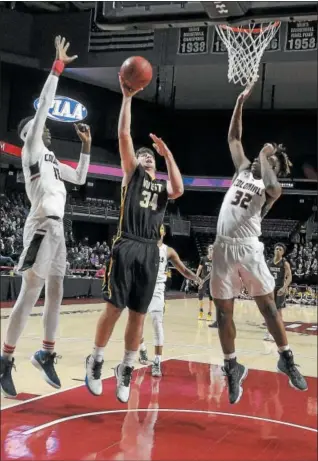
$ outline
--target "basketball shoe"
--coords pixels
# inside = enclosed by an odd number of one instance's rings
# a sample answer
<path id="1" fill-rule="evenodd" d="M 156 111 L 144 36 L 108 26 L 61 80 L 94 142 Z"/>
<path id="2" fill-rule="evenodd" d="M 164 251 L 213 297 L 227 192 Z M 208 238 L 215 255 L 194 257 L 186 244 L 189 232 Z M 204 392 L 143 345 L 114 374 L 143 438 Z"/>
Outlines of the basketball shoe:
<path id="1" fill-rule="evenodd" d="M 248 373 L 248 369 L 244 366 L 238 363 L 236 359 L 225 360 L 223 370 L 227 378 L 228 383 L 229 401 L 232 404 L 238 403 L 241 398 L 243 391 L 242 383 L 246 377 Z"/>
<path id="2" fill-rule="evenodd" d="M 117 399 L 122 403 L 127 403 L 129 399 L 132 374 L 134 368 L 119 364 L 114 370 L 115 376 L 117 380 L 116 395 Z"/>
<path id="3" fill-rule="evenodd" d="M 147 350 L 139 350 L 139 363 L 143 365 L 148 365 L 148 359 Z"/>
<path id="4" fill-rule="evenodd" d="M 212 319 L 212 313 L 210 312 L 208 312 L 206 319 L 206 320 L 210 322 Z"/>
<path id="5" fill-rule="evenodd" d="M 156 358 L 152 365 L 152 376 L 155 377 L 161 377 L 162 375 L 161 366 L 161 362 L 157 359 L 156 361 Z"/>
<path id="6" fill-rule="evenodd" d="M 100 361 L 96 361 L 92 355 L 89 355 L 86 359 L 86 372 L 85 383 L 87 388 L 92 395 L 98 396 L 102 394 L 102 386 L 101 373 L 104 360 Z"/>
<path id="7" fill-rule="evenodd" d="M 13 397 L 13 398 L 17 396 L 17 394 L 14 383 L 12 377 L 12 368 L 14 368 L 15 370 L 14 359 L 13 357 L 11 361 L 6 357 L 1 356 L 0 359 L 0 382 L 1 390 L 4 395 L 8 397 Z"/>
<path id="8" fill-rule="evenodd" d="M 37 369 L 41 371 L 42 374 L 45 381 L 53 387 L 57 389 L 61 389 L 61 383 L 59 378 L 56 372 L 54 365 L 57 361 L 57 354 L 40 350 L 31 357 L 31 362 Z"/>
<path id="9" fill-rule="evenodd" d="M 203 320 L 204 318 L 204 314 L 203 310 L 201 311 L 200 309 L 198 316 L 198 320 Z"/>
<path id="10" fill-rule="evenodd" d="M 307 391 L 308 387 L 307 383 L 305 379 L 301 374 L 294 363 L 294 359 L 293 354 L 291 350 L 288 350 L 283 352 L 279 353 L 279 359 L 277 364 L 277 368 L 279 372 L 286 374 L 289 378 L 289 382 L 290 386 L 296 389 L 303 391 Z"/>

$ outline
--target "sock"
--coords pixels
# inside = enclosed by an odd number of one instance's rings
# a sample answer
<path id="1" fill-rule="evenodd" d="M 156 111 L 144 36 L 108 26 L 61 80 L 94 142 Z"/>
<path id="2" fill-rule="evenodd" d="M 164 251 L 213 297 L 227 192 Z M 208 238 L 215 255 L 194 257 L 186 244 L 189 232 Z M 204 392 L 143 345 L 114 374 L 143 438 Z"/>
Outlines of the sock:
<path id="1" fill-rule="evenodd" d="M 98 362 L 102 362 L 104 357 L 104 351 L 105 347 L 100 347 L 94 346 L 92 354 L 92 357 Z"/>
<path id="2" fill-rule="evenodd" d="M 160 363 L 162 358 L 162 356 L 160 355 L 155 355 L 155 360 L 153 361 L 158 362 Z"/>
<path id="3" fill-rule="evenodd" d="M 140 345 L 140 351 L 146 351 L 146 347 L 144 342 L 143 341 Z"/>
<path id="4" fill-rule="evenodd" d="M 200 313 L 203 313 L 204 311 L 202 307 L 200 307 Z"/>
<path id="5" fill-rule="evenodd" d="M 15 350 L 15 346 L 11 346 L 5 343 L 4 343 L 3 347 L 2 356 L 7 358 L 11 361 L 13 357 L 13 354 Z"/>
<path id="6" fill-rule="evenodd" d="M 236 359 L 236 353 L 234 352 L 230 354 L 224 354 L 224 360 L 229 360 Z"/>
<path id="7" fill-rule="evenodd" d="M 55 342 L 51 342 L 49 341 L 43 340 L 42 344 L 42 348 L 41 350 L 45 352 L 50 352 L 52 354 L 54 351 Z"/>
<path id="8" fill-rule="evenodd" d="M 290 350 L 290 347 L 287 343 L 287 345 L 279 347 L 278 346 L 278 351 L 281 353 L 285 351 Z"/>
<path id="9" fill-rule="evenodd" d="M 131 351 L 125 350 L 125 352 L 123 360 L 121 364 L 121 369 L 122 371 L 123 367 L 127 366 L 131 368 L 134 364 L 136 359 L 137 353 L 139 351 Z"/>

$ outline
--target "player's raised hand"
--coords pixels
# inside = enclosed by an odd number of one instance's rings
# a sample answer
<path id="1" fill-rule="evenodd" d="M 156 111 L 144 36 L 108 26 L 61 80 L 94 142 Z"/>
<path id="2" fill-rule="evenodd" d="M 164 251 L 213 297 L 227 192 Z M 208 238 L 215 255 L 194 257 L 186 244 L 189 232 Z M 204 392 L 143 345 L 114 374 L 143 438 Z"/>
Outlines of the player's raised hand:
<path id="1" fill-rule="evenodd" d="M 260 153 L 260 155 L 265 155 L 266 157 L 270 157 L 276 153 L 277 149 L 277 145 L 274 143 L 266 143 L 263 147 Z"/>
<path id="2" fill-rule="evenodd" d="M 156 135 L 151 133 L 150 136 L 153 142 L 153 146 L 157 153 L 162 156 L 164 157 L 168 155 L 170 152 L 169 148 L 167 146 L 162 139 L 157 137 Z"/>
<path id="3" fill-rule="evenodd" d="M 82 142 L 83 143 L 91 143 L 92 140 L 91 135 L 90 128 L 88 125 L 81 123 L 77 123 L 79 124 L 74 124 L 75 129 L 78 136 Z"/>
<path id="4" fill-rule="evenodd" d="M 143 90 L 143 88 L 137 89 L 139 90 L 134 90 L 128 87 L 127 85 L 122 78 L 120 74 L 118 74 L 119 78 L 120 86 L 124 97 L 127 98 L 133 97 L 135 95 L 139 92 Z"/>
<path id="5" fill-rule="evenodd" d="M 64 64 L 65 65 L 67 65 L 74 61 L 78 57 L 77 55 L 69 56 L 67 54 L 68 49 L 70 45 L 69 41 L 66 43 L 65 37 L 61 38 L 61 36 L 57 36 L 55 39 L 56 57 L 57 60 L 61 60 Z"/>
<path id="6" fill-rule="evenodd" d="M 255 83 L 250 83 L 252 84 L 248 84 L 245 88 L 240 94 L 238 97 L 238 101 L 242 103 L 246 101 L 250 95 L 254 87 Z"/>

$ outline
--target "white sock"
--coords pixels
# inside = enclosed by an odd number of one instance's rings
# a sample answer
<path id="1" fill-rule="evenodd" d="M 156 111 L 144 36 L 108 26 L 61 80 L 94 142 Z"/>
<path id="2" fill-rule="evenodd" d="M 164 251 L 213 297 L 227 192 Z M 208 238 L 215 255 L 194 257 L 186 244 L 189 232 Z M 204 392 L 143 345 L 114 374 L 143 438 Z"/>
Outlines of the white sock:
<path id="1" fill-rule="evenodd" d="M 136 358 L 138 351 L 131 351 L 125 350 L 125 352 L 123 360 L 121 364 L 121 372 L 124 366 L 133 367 L 136 360 Z"/>
<path id="2" fill-rule="evenodd" d="M 160 363 L 162 359 L 162 356 L 160 355 L 155 355 L 155 362 L 159 362 Z"/>
<path id="3" fill-rule="evenodd" d="M 104 351 L 105 347 L 100 347 L 94 346 L 92 354 L 93 358 L 98 362 L 102 362 L 104 358 Z"/>
<path id="4" fill-rule="evenodd" d="M 140 349 L 139 347 L 140 351 L 146 351 L 146 347 L 144 342 L 140 344 Z"/>
<path id="5" fill-rule="evenodd" d="M 290 346 L 288 345 L 284 346 L 278 347 L 278 351 L 281 353 L 285 351 L 290 350 Z"/>
<path id="6" fill-rule="evenodd" d="M 236 353 L 234 352 L 230 354 L 224 354 L 224 359 L 227 360 L 235 359 L 236 357 Z"/>

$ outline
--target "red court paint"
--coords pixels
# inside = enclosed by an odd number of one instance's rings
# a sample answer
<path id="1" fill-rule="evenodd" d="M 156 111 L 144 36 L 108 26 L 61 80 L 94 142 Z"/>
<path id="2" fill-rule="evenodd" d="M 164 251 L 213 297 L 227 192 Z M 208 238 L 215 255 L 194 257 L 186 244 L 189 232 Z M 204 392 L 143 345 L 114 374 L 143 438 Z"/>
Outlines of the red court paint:
<path id="1" fill-rule="evenodd" d="M 272 372 L 250 370 L 245 382 L 243 397 L 237 405 L 231 406 L 228 402 L 224 377 L 219 367 L 184 361 L 171 360 L 163 364 L 164 377 L 160 380 L 151 377 L 148 369 L 141 369 L 135 373 L 129 405 L 120 404 L 114 397 L 115 378 L 104 380 L 104 392 L 102 397 L 93 397 L 83 386 L 55 394 L 3 410 L 1 414 L 1 459 L 60 460 L 165 460 L 256 461 L 307 461 L 316 460 L 317 440 L 316 424 L 317 412 L 317 378 L 308 378 L 309 388 L 307 392 L 296 391 L 289 387 L 286 377 Z M 65 422 L 57 422 L 65 417 Z M 42 429 L 37 427 L 48 424 Z"/>

